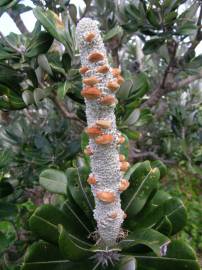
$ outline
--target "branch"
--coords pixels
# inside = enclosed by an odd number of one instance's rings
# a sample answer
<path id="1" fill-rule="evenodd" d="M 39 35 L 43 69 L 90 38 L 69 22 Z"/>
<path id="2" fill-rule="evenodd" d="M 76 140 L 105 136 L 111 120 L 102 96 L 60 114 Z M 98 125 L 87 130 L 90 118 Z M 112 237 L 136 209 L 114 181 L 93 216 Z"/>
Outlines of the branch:
<path id="1" fill-rule="evenodd" d="M 136 160 L 143 160 L 147 158 L 150 158 L 152 160 L 161 160 L 163 163 L 172 165 L 176 164 L 176 161 L 172 160 L 167 160 L 160 157 L 155 153 L 150 151 L 149 151 L 138 153 L 134 151 L 133 152 L 132 158 L 134 158 Z"/>
<path id="2" fill-rule="evenodd" d="M 195 37 L 193 41 L 192 42 L 191 46 L 189 47 L 187 51 L 184 55 L 179 61 L 181 63 L 188 58 L 189 58 L 189 56 L 194 49 L 195 51 L 195 49 L 198 45 L 202 39 L 201 27 L 202 13 L 202 3 L 200 6 L 199 18 L 198 16 L 197 25 L 198 29 Z"/>
<path id="3" fill-rule="evenodd" d="M 12 19 L 22 34 L 29 34 L 29 32 L 25 25 L 20 16 L 21 15 L 14 12 L 12 11 L 14 10 L 10 9 L 7 11 L 9 15 Z"/>
<path id="4" fill-rule="evenodd" d="M 86 17 L 87 14 L 90 8 L 92 0 L 90 0 L 89 2 L 88 0 L 87 4 L 85 0 L 86 6 L 86 7 L 84 11 L 84 12 L 81 17 L 78 21 L 79 22 L 82 18 Z"/>
<path id="5" fill-rule="evenodd" d="M 80 119 L 76 114 L 68 112 L 67 110 L 64 102 L 59 100 L 55 95 L 53 98 L 52 96 L 52 100 L 54 103 L 59 109 L 64 117 L 69 119 L 72 120 L 78 121 L 81 125 L 82 123 L 82 126 L 85 126 L 85 122 Z"/>
<path id="6" fill-rule="evenodd" d="M 167 90 L 167 92 L 170 92 L 175 91 L 186 86 L 191 83 L 197 80 L 202 79 L 202 69 L 198 74 L 189 76 L 188 77 L 177 82 L 175 82 L 171 85 L 170 89 Z"/>

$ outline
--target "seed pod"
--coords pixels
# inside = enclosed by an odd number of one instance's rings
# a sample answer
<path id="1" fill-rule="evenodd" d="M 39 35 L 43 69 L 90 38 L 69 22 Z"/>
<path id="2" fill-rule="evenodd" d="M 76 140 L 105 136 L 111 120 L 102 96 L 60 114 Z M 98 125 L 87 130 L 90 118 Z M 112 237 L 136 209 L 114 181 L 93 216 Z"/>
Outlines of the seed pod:
<path id="1" fill-rule="evenodd" d="M 89 54 L 88 59 L 90 62 L 96 62 L 100 61 L 104 59 L 104 55 L 102 53 L 98 52 L 91 52 L 93 53 Z"/>
<path id="2" fill-rule="evenodd" d="M 103 65 L 99 67 L 95 70 L 99 73 L 107 73 L 109 71 L 109 67 L 107 65 Z"/>
<path id="3" fill-rule="evenodd" d="M 116 198 L 114 192 L 100 191 L 99 190 L 96 194 L 96 197 L 101 201 L 108 203 L 112 203 L 114 202 Z"/>
<path id="4" fill-rule="evenodd" d="M 110 218 L 114 219 L 118 216 L 117 212 L 114 211 L 114 212 L 109 213 L 108 216 Z"/>
<path id="5" fill-rule="evenodd" d="M 125 213 L 124 212 L 123 218 L 126 219 L 127 218 L 127 214 Z"/>
<path id="6" fill-rule="evenodd" d="M 106 129 L 111 127 L 111 121 L 109 120 L 98 120 L 97 119 L 96 124 L 98 127 Z"/>
<path id="7" fill-rule="evenodd" d="M 120 85 L 124 82 L 124 78 L 121 76 L 117 76 L 117 83 Z"/>
<path id="8" fill-rule="evenodd" d="M 124 136 L 120 136 L 118 142 L 119 144 L 123 144 L 125 141 L 125 137 Z"/>
<path id="9" fill-rule="evenodd" d="M 117 100 L 114 96 L 110 95 L 105 96 L 101 97 L 100 102 L 102 105 L 110 105 L 108 106 L 112 105 L 115 105 Z"/>
<path id="10" fill-rule="evenodd" d="M 95 37 L 95 33 L 91 32 L 87 34 L 84 39 L 85 39 L 86 42 L 92 42 L 93 41 Z"/>
<path id="11" fill-rule="evenodd" d="M 121 154 L 119 156 L 119 161 L 122 161 L 120 162 L 125 161 L 126 158 L 125 155 Z"/>
<path id="12" fill-rule="evenodd" d="M 93 175 L 89 175 L 89 176 L 87 180 L 88 184 L 93 185 L 97 184 L 96 183 L 96 179 Z"/>
<path id="13" fill-rule="evenodd" d="M 101 129 L 95 126 L 96 127 L 93 126 L 91 127 L 87 127 L 85 130 L 85 131 L 88 135 L 90 138 L 94 138 L 100 135 L 102 135 L 102 133 Z"/>
<path id="14" fill-rule="evenodd" d="M 117 81 L 110 81 L 109 83 L 108 81 L 107 88 L 114 92 L 115 91 L 119 88 L 119 83 L 118 85 Z"/>
<path id="15" fill-rule="evenodd" d="M 121 70 L 118 68 L 112 68 L 112 72 L 111 70 L 113 76 L 116 77 L 120 75 L 121 74 Z"/>
<path id="16" fill-rule="evenodd" d="M 86 66 L 84 66 L 80 68 L 79 71 L 81 74 L 84 74 L 90 69 Z"/>
<path id="17" fill-rule="evenodd" d="M 98 144 L 103 145 L 112 143 L 114 138 L 111 134 L 105 134 L 101 136 L 100 136 L 95 139 L 96 144 Z"/>
<path id="18" fill-rule="evenodd" d="M 126 190 L 129 186 L 130 184 L 128 180 L 124 179 L 122 179 L 119 184 L 119 191 L 122 192 Z"/>
<path id="19" fill-rule="evenodd" d="M 90 146 L 88 146 L 84 149 L 84 153 L 89 156 L 93 155 L 93 151 L 91 150 Z"/>
<path id="20" fill-rule="evenodd" d="M 83 83 L 87 85 L 92 86 L 98 83 L 100 80 L 98 79 L 94 76 L 90 77 L 83 79 Z"/>
<path id="21" fill-rule="evenodd" d="M 124 161 L 125 162 L 120 162 L 120 170 L 125 172 L 126 171 L 127 171 L 130 165 L 129 163 Z"/>
<path id="22" fill-rule="evenodd" d="M 87 99 L 92 100 L 99 98 L 101 96 L 101 92 L 98 88 L 92 87 L 86 87 L 88 88 L 84 88 L 81 92 L 81 95 Z"/>

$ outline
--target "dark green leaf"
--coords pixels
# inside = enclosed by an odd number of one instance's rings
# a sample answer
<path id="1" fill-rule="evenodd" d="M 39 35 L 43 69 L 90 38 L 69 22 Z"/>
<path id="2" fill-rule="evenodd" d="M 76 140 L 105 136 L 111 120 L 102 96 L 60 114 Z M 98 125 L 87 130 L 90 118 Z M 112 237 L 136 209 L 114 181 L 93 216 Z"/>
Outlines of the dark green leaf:
<path id="1" fill-rule="evenodd" d="M 158 51 L 159 48 L 164 44 L 165 40 L 162 38 L 156 38 L 152 39 L 146 42 L 143 48 L 144 55 L 145 54 L 150 54 Z"/>

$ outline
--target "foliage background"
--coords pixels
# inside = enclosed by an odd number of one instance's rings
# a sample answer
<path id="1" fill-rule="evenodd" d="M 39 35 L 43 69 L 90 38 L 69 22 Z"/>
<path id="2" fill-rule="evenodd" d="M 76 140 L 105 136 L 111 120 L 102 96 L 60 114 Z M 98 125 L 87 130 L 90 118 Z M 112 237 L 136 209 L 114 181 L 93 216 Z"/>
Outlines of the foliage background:
<path id="1" fill-rule="evenodd" d="M 49 202 L 60 205 L 60 196 L 51 195 L 38 184 L 39 175 L 45 168 L 54 168 L 63 170 L 82 161 L 83 156 L 80 145 L 82 132 L 85 125 L 85 105 L 80 95 L 81 85 L 81 78 L 78 72 L 79 64 L 78 51 L 75 42 L 75 25 L 79 18 L 86 16 L 95 17 L 100 23 L 109 58 L 113 66 L 121 66 L 125 80 L 118 93 L 119 104 L 116 109 L 118 128 L 130 138 L 130 153 L 129 158 L 132 163 L 145 160 L 160 160 L 167 165 L 168 173 L 161 181 L 162 187 L 183 200 L 188 210 L 188 222 L 181 236 L 195 248 L 200 255 L 202 251 L 202 211 L 201 207 L 202 197 L 201 189 L 202 173 L 202 128 L 201 55 L 196 55 L 196 49 L 202 40 L 201 26 L 202 10 L 201 1 L 89 1 L 85 1 L 85 9 L 78 12 L 75 6 L 67 1 L 33 1 L 33 4 L 39 7 L 33 11 L 37 21 L 33 32 L 29 33 L 20 16 L 31 8 L 18 1 L 6 1 L 0 5 L 0 16 L 6 12 L 15 22 L 21 33 L 20 35 L 10 33 L 7 37 L 0 33 L 0 106 L 1 110 L 0 137 L 0 165 L 1 171 L 0 192 L 2 208 L 0 227 L 2 242 L 2 267 L 7 269 L 19 261 L 34 237 L 29 230 L 27 219 L 38 205 Z M 47 11 L 42 12 L 41 7 Z M 60 16 L 55 16 L 52 11 Z"/>

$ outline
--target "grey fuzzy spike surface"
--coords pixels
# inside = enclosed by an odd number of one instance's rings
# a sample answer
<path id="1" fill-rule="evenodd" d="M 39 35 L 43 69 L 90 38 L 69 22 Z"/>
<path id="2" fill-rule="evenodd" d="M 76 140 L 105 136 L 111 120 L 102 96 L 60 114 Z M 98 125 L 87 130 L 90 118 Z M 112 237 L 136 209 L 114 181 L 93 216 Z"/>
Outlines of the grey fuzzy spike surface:
<path id="1" fill-rule="evenodd" d="M 119 154 L 119 147 L 117 143 L 120 135 L 117 129 L 114 111 L 115 105 L 106 106 L 101 104 L 99 98 L 92 100 L 85 98 L 87 122 L 88 127 L 94 126 L 97 120 L 110 120 L 112 124 L 110 129 L 102 129 L 103 134 L 112 134 L 114 139 L 111 143 L 104 145 L 96 144 L 94 138 L 89 138 L 89 145 L 94 154 L 90 156 L 91 162 L 92 175 L 96 178 L 96 184 L 91 186 L 95 201 L 94 217 L 97 222 L 98 231 L 101 239 L 107 248 L 115 245 L 117 240 L 124 217 L 124 213 L 121 208 L 119 185 L 120 181 L 122 178 L 122 172 L 120 171 Z M 96 70 L 99 66 L 106 65 L 108 66 L 108 61 L 105 48 L 98 27 L 97 21 L 88 18 L 84 18 L 77 24 L 76 37 L 80 52 L 81 62 L 82 66 L 88 67 L 88 71 L 83 75 L 83 79 L 91 76 L 95 76 L 100 80 L 95 87 L 101 90 L 102 96 L 109 95 L 116 96 L 111 90 L 107 88 L 107 83 L 113 80 L 114 78 L 111 72 L 111 67 L 106 74 L 96 72 Z M 113 192 L 116 198 L 114 202 L 108 203 L 97 198 L 97 192 Z M 97 62 L 92 62 L 88 60 L 88 56 L 93 52 L 99 52 L 104 55 L 104 59 Z M 90 42 L 86 42 L 85 37 L 90 33 L 95 33 L 95 38 Z M 116 218 L 109 217 L 112 213 L 116 213 Z"/>

